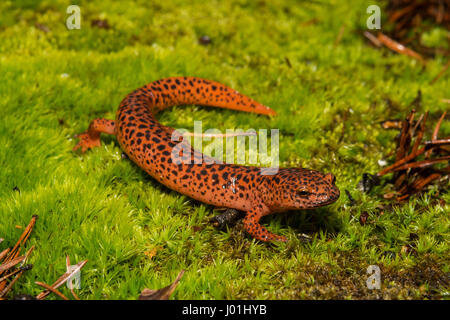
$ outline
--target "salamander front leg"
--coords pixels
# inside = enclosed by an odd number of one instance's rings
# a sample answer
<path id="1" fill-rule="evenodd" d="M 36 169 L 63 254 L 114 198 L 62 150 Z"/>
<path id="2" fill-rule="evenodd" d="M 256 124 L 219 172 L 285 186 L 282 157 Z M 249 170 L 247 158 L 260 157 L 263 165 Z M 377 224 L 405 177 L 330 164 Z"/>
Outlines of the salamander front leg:
<path id="1" fill-rule="evenodd" d="M 259 240 L 268 242 L 269 241 L 278 241 L 287 242 L 287 237 L 277 235 L 270 232 L 265 228 L 261 225 L 259 223 L 260 218 L 263 216 L 263 211 L 259 207 L 255 207 L 255 208 L 247 212 L 245 217 L 243 220 L 245 230 L 253 237 Z"/>
<path id="2" fill-rule="evenodd" d="M 81 139 L 78 143 L 73 149 L 73 152 L 80 148 L 83 153 L 87 150 L 95 147 L 99 147 L 101 145 L 100 138 L 100 133 L 112 134 L 113 136 L 115 133 L 115 121 L 106 119 L 94 119 L 90 124 L 88 130 L 80 134 L 78 134 L 74 137 Z"/>
<path id="3" fill-rule="evenodd" d="M 224 229 L 226 225 L 234 225 L 238 219 L 242 218 L 243 216 L 242 212 L 232 208 L 226 208 L 225 212 L 210 219 L 210 222 L 216 227 L 220 229 Z"/>

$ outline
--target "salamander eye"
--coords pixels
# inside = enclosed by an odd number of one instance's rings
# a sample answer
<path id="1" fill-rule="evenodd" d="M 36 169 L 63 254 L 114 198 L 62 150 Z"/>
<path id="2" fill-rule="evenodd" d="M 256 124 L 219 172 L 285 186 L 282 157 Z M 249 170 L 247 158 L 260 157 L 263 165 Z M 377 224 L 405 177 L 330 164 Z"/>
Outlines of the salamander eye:
<path id="1" fill-rule="evenodd" d="M 298 196 L 302 197 L 306 197 L 310 195 L 311 193 L 306 189 L 298 189 L 300 190 L 296 190 L 298 191 L 296 192 Z"/>
<path id="2" fill-rule="evenodd" d="M 336 181 L 336 177 L 333 174 L 329 173 L 325 175 L 325 178 L 333 185 L 334 185 Z"/>

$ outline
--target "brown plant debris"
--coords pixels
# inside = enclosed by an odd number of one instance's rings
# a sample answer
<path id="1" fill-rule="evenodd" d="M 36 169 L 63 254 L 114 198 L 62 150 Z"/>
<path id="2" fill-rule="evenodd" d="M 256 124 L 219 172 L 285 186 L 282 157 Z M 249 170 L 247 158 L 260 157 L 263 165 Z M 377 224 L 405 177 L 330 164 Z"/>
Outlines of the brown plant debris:
<path id="1" fill-rule="evenodd" d="M 428 31 L 434 26 L 440 26 L 447 30 L 450 29 L 450 1 L 446 0 L 389 0 L 386 9 L 387 14 L 386 29 L 387 35 L 394 40 L 408 47 L 422 55 L 431 56 L 438 54 L 449 55 L 449 50 L 443 47 L 439 48 L 431 48 L 424 46 L 421 42 L 422 33 Z"/>
<path id="2" fill-rule="evenodd" d="M 394 163 L 377 173 L 378 177 L 393 173 L 394 188 L 394 192 L 387 193 L 384 197 L 387 199 L 395 197 L 399 201 L 405 200 L 415 193 L 423 191 L 425 187 L 441 178 L 449 179 L 450 167 L 448 164 L 450 159 L 450 138 L 438 139 L 438 133 L 447 112 L 443 113 L 436 124 L 432 133 L 431 140 L 423 142 L 428 116 L 428 111 L 415 122 L 414 121 L 416 111 L 413 109 L 409 114 L 406 119 L 402 121 L 400 137 L 398 138 L 395 156 Z M 446 165 L 439 167 L 435 165 L 448 163 Z"/>
<path id="3" fill-rule="evenodd" d="M 24 255 L 20 256 L 21 251 L 25 246 L 25 244 L 31 233 L 38 217 L 37 215 L 34 215 L 25 229 L 17 242 L 11 250 L 11 248 L 7 248 L 0 252 L 0 300 L 4 299 L 15 283 L 17 282 L 24 272 L 31 269 L 32 265 L 24 265 L 34 248 L 33 245 Z"/>
<path id="4" fill-rule="evenodd" d="M 91 26 L 96 27 L 103 29 L 110 29 L 111 27 L 106 19 L 93 19 L 91 22 Z"/>
<path id="5" fill-rule="evenodd" d="M 71 277 L 76 273 L 82 269 L 87 262 L 89 260 L 84 260 L 76 264 L 76 268 L 75 268 L 69 272 L 66 272 L 54 282 L 51 286 L 46 287 L 44 286 L 46 285 L 41 282 L 35 284 L 37 284 L 47 289 L 43 291 L 38 295 L 35 297 L 39 300 L 45 299 L 49 294 L 53 292 L 61 297 L 55 290 L 63 284 Z M 69 261 L 67 257 L 66 260 L 66 266 L 68 262 L 70 265 L 70 259 Z M 73 293 L 75 300 L 79 298 Z"/>
<path id="6" fill-rule="evenodd" d="M 168 300 L 170 296 L 173 292 L 178 284 L 183 275 L 185 271 L 181 270 L 175 280 L 172 284 L 168 286 L 158 290 L 155 290 L 146 288 L 142 291 L 140 297 L 139 295 L 139 300 Z"/>
<path id="7" fill-rule="evenodd" d="M 13 248 L 7 248 L 0 252 L 0 300 L 4 300 L 14 285 L 19 279 L 23 273 L 33 268 L 31 264 L 25 264 L 35 247 L 34 245 L 22 255 L 20 255 L 21 252 L 32 231 L 38 217 L 37 215 L 34 215 Z M 27 300 L 32 299 L 36 299 L 40 300 L 45 298 L 49 293 L 54 293 L 67 301 L 69 299 L 56 289 L 63 284 L 86 264 L 88 260 L 85 260 L 78 263 L 74 269 L 65 273 L 54 283 L 51 286 L 42 282 L 37 281 L 36 284 L 45 288 L 46 289 L 36 297 L 26 294 L 22 294 L 16 295 L 13 299 Z M 80 300 L 73 290 L 71 289 L 72 294 L 76 300 Z M 67 266 L 70 266 L 70 261 L 68 256 L 66 262 Z"/>
<path id="8" fill-rule="evenodd" d="M 54 293 L 60 297 L 64 300 L 70 300 L 66 297 L 60 292 L 55 288 L 44 283 L 37 281 L 34 283 L 36 284 L 43 287 L 47 290 Z"/>
<path id="9" fill-rule="evenodd" d="M 415 51 L 396 41 L 384 34 L 380 32 L 379 32 L 377 36 L 377 40 L 384 45 L 390 49 L 400 54 L 406 55 L 413 58 L 418 60 L 423 63 L 425 63 L 425 59 L 418 53 Z"/>

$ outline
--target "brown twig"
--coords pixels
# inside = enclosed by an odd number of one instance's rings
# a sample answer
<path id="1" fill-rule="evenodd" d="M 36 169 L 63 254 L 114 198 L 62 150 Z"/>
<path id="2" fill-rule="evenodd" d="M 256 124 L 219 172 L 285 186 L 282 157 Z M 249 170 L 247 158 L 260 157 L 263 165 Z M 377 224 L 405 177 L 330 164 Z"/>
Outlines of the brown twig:
<path id="1" fill-rule="evenodd" d="M 340 29 L 337 37 L 333 45 L 335 47 L 337 47 L 342 39 L 343 36 L 345 31 L 346 27 L 345 25 L 342 25 Z"/>
<path id="2" fill-rule="evenodd" d="M 70 289 L 70 290 L 73 296 L 76 300 L 80 300 L 80 298 L 75 294 L 77 293 L 75 293 L 73 288 Z"/>
<path id="3" fill-rule="evenodd" d="M 377 39 L 383 44 L 390 49 L 400 54 L 406 55 L 413 58 L 418 60 L 424 64 L 426 63 L 426 62 L 422 56 L 413 50 L 406 47 L 400 43 L 394 40 L 380 32 L 379 32 L 377 36 Z"/>
<path id="4" fill-rule="evenodd" d="M 43 287 L 50 292 L 54 293 L 60 297 L 65 300 L 70 300 L 66 297 L 59 291 L 54 287 L 44 283 L 37 281 L 34 283 L 36 284 Z"/>
<path id="5" fill-rule="evenodd" d="M 20 271 L 15 277 L 0 293 L 0 299 L 1 299 L 6 296 L 6 295 L 10 290 L 15 283 L 21 276 L 25 271 L 26 270 L 20 270 Z"/>
<path id="6" fill-rule="evenodd" d="M 417 180 L 412 186 L 413 189 L 417 191 L 421 190 L 422 189 L 433 181 L 441 177 L 441 174 L 439 173 L 433 173 L 425 178 Z"/>
<path id="7" fill-rule="evenodd" d="M 413 147 L 411 153 L 416 153 L 422 141 L 423 136 L 428 115 L 428 112 L 426 112 L 424 116 L 422 115 L 423 116 L 419 119 L 418 124 L 420 123 L 420 129 L 417 136 Z M 416 130 L 416 128 L 414 128 L 414 133 Z"/>
<path id="8" fill-rule="evenodd" d="M 402 125 L 402 121 L 395 119 L 391 120 L 387 120 L 383 121 L 380 123 L 381 125 L 384 129 L 401 129 Z"/>
<path id="9" fill-rule="evenodd" d="M 7 279 L 23 270 L 25 270 L 26 271 L 31 269 L 32 267 L 32 265 L 30 264 L 23 266 L 2 277 L 0 278 L 0 282 L 7 280 Z"/>
<path id="10" fill-rule="evenodd" d="M 447 0 L 427 0 L 423 1 L 419 0 L 388 0 L 385 9 L 387 16 L 386 26 L 385 30 L 390 30 L 388 34 L 389 37 L 414 49 L 418 53 L 432 57 L 437 54 L 446 55 L 450 54 L 450 51 L 443 47 L 427 47 L 422 42 L 422 34 L 440 25 L 447 30 L 450 28 L 450 2 Z"/>
<path id="11" fill-rule="evenodd" d="M 424 153 L 426 149 L 426 147 L 423 147 L 418 150 L 417 150 L 415 154 L 410 154 L 404 158 L 396 162 L 392 165 L 380 171 L 377 175 L 380 176 L 387 174 L 394 171 L 396 168 L 411 160 Z"/>
<path id="12" fill-rule="evenodd" d="M 442 139 L 438 140 L 426 141 L 423 143 L 427 146 L 437 146 L 450 145 L 450 138 L 448 139 Z"/>
<path id="13" fill-rule="evenodd" d="M 392 170 L 392 172 L 414 168 L 422 168 L 430 166 L 435 164 L 438 163 L 450 160 L 450 156 L 446 156 L 444 157 L 435 159 L 419 161 L 405 164 Z"/>
<path id="14" fill-rule="evenodd" d="M 77 267 L 70 271 L 65 273 L 52 284 L 52 287 L 56 289 L 57 288 L 66 282 L 68 278 L 69 278 L 74 274 L 83 268 L 84 266 L 88 261 L 89 260 L 83 260 L 76 265 Z M 50 292 L 49 290 L 44 290 L 36 297 L 39 301 L 45 298 Z"/>
<path id="15" fill-rule="evenodd" d="M 364 31 L 364 36 L 369 40 L 377 47 L 381 47 L 383 46 L 382 42 L 378 40 L 376 36 L 375 36 L 371 33 L 367 31 Z"/>
<path id="16" fill-rule="evenodd" d="M 4 259 L 2 258 L 5 258 L 9 252 L 10 250 L 10 248 L 7 248 L 3 250 L 0 254 L 0 261 Z"/>
<path id="17" fill-rule="evenodd" d="M 66 256 L 66 269 L 68 270 L 71 265 L 70 261 L 70 257 L 68 256 Z M 76 300 L 80 300 L 78 296 L 75 293 L 73 287 L 70 287 L 70 290 L 73 296 Z"/>
<path id="18" fill-rule="evenodd" d="M 24 261 L 25 257 L 25 255 L 23 256 L 17 257 L 6 262 L 0 265 L 0 274 L 10 269 L 21 262 Z"/>
<path id="19" fill-rule="evenodd" d="M 5 262 L 7 262 L 15 258 L 19 255 L 20 251 L 20 247 L 24 245 L 31 233 L 38 217 L 37 215 L 33 215 L 28 225 L 15 245 L 8 255 L 5 260 Z"/>
<path id="20" fill-rule="evenodd" d="M 390 194 L 397 194 L 397 200 L 400 201 L 407 199 L 411 194 L 418 192 L 435 180 L 446 174 L 447 167 L 442 170 L 433 167 L 435 164 L 445 162 L 450 160 L 449 151 L 445 147 L 450 144 L 450 138 L 437 140 L 439 130 L 446 113 L 441 116 L 433 131 L 432 140 L 423 142 L 423 138 L 428 116 L 428 112 L 421 116 L 414 126 L 413 125 L 415 111 L 413 109 L 406 119 L 402 121 L 400 137 L 398 141 L 394 164 L 390 165 L 379 172 L 376 176 L 382 176 L 389 173 L 394 173 L 394 183 L 395 193 Z M 443 156 L 431 159 L 426 155 L 432 153 L 434 150 L 436 154 L 442 154 Z M 418 157 L 423 155 L 422 160 L 417 160 Z M 415 140 L 412 146 L 411 145 L 413 138 Z"/>
<path id="21" fill-rule="evenodd" d="M 170 285 L 161 289 L 157 290 L 150 289 L 146 288 L 142 291 L 140 297 L 139 295 L 139 300 L 168 300 L 170 296 L 173 292 L 178 284 L 185 271 L 181 270 L 173 283 Z"/>
<path id="22" fill-rule="evenodd" d="M 4 250 L 0 253 L 0 261 L 4 260 L 0 266 L 0 276 L 2 276 L 0 282 L 0 298 L 3 299 L 15 283 L 21 276 L 25 271 L 30 269 L 30 265 L 23 267 L 21 267 L 17 270 L 13 271 L 6 275 L 3 274 L 20 263 L 23 265 L 33 251 L 34 247 L 33 245 L 23 256 L 19 256 L 21 249 L 25 244 L 32 231 L 34 226 L 37 219 L 37 215 L 34 215 L 27 226 L 17 242 L 11 250 L 8 248 Z M 14 275 L 15 275 L 14 279 L 7 285 L 7 279 Z"/>
<path id="23" fill-rule="evenodd" d="M 430 82 L 431 85 L 435 83 L 438 79 L 442 77 L 442 76 L 447 70 L 450 66 L 450 59 L 443 68 L 433 80 L 431 81 Z"/>
<path id="24" fill-rule="evenodd" d="M 433 132 L 431 140 L 433 140 L 431 141 L 437 140 L 439 131 L 443 120 L 445 118 L 446 112 L 445 110 L 444 112 L 441 116 L 436 125 Z M 425 157 L 428 158 L 429 158 L 432 152 L 431 148 L 430 150 L 426 152 Z"/>

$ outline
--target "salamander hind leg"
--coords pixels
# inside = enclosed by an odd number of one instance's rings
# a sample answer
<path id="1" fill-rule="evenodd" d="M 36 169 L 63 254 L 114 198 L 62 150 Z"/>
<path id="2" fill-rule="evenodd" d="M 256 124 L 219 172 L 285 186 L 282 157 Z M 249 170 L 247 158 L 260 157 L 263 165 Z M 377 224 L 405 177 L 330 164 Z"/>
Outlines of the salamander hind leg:
<path id="1" fill-rule="evenodd" d="M 80 148 L 83 153 L 89 149 L 101 146 L 100 137 L 100 133 L 112 134 L 113 136 L 115 133 L 115 121 L 106 119 L 94 119 L 90 124 L 88 130 L 75 136 L 77 138 L 81 140 L 77 144 L 73 149 L 73 152 Z"/>
<path id="2" fill-rule="evenodd" d="M 287 242 L 287 237 L 281 236 L 274 234 L 269 231 L 258 222 L 262 216 L 262 211 L 257 208 L 251 210 L 247 212 L 245 217 L 243 220 L 245 230 L 253 237 L 259 240 L 267 242 L 270 241 L 278 241 Z"/>

